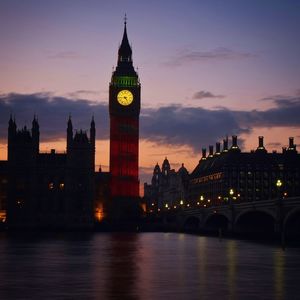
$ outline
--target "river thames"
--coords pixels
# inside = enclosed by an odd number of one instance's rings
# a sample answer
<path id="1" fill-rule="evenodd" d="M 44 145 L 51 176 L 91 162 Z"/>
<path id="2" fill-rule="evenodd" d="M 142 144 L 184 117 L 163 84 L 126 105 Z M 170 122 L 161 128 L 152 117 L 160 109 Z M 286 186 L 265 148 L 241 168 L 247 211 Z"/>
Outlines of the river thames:
<path id="1" fill-rule="evenodd" d="M 194 299 L 300 299 L 300 253 L 299 248 L 288 248 L 284 251 L 277 245 L 255 243 L 248 241 L 234 240 L 175 233 L 104 233 L 58 234 L 31 236 L 26 235 L 12 236 L 5 233 L 0 233 L 0 299 Z"/>

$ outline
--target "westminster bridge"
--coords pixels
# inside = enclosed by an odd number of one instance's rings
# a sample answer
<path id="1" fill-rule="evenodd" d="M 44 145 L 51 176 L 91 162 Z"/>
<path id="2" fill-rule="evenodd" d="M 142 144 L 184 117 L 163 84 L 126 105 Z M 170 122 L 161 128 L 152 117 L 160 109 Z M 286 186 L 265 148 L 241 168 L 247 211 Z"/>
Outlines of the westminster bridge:
<path id="1" fill-rule="evenodd" d="M 174 209 L 169 209 L 161 212 L 157 215 L 160 220 L 162 228 L 166 230 L 206 233 L 214 233 L 220 235 L 244 235 L 276 237 L 283 239 L 291 237 L 294 239 L 296 237 L 300 239 L 300 197 L 292 197 L 287 198 L 239 203 L 233 202 L 218 206 Z"/>

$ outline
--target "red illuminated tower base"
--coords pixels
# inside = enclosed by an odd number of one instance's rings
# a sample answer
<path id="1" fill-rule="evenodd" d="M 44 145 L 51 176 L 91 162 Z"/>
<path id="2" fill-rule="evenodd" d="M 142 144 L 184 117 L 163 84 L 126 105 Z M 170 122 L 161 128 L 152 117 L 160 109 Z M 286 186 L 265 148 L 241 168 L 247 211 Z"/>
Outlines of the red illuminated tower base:
<path id="1" fill-rule="evenodd" d="M 116 69 L 113 72 L 109 88 L 110 137 L 110 174 L 111 178 L 110 185 L 111 198 L 110 205 L 110 211 L 114 218 L 120 218 L 129 217 L 135 214 L 138 206 L 139 194 L 138 153 L 139 155 L 139 125 L 140 103 L 140 84 L 138 76 L 134 69 L 132 61 L 132 51 L 128 41 L 126 26 L 126 20 L 125 22 L 123 38 L 118 53 L 118 61 Z"/>
<path id="2" fill-rule="evenodd" d="M 111 197 L 127 197 L 134 198 L 139 197 L 138 163 L 139 132 L 139 119 L 125 116 L 110 116 L 110 162 L 111 184 Z"/>

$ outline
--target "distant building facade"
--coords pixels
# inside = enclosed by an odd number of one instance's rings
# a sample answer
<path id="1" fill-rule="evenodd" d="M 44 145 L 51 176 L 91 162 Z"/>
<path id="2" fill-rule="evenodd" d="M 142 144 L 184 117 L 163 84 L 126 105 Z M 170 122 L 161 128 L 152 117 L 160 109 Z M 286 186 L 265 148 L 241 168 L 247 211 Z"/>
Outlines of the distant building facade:
<path id="1" fill-rule="evenodd" d="M 95 123 L 92 119 L 89 136 L 81 130 L 74 133 L 70 117 L 67 126 L 67 153 L 56 153 L 54 149 L 49 153 L 39 153 L 39 124 L 37 118 L 33 119 L 31 131 L 26 128 L 18 129 L 15 121 L 10 117 L 8 131 L 8 159 L 6 167 L 6 195 L 5 204 L 7 212 L 6 218 L 9 228 L 31 228 L 35 227 L 56 228 L 92 228 L 94 220 L 94 204 L 95 174 L 94 170 L 95 152 Z M 1 188 L 3 188 L 3 179 Z"/>
<path id="2" fill-rule="evenodd" d="M 185 202 L 187 198 L 188 185 L 189 177 L 189 173 L 182 163 L 182 165 L 177 172 L 171 168 L 170 164 L 167 158 L 164 159 L 161 169 L 157 162 L 154 168 L 151 184 L 144 183 L 144 197 L 146 201 L 148 210 L 166 209 L 175 207 Z"/>
<path id="3" fill-rule="evenodd" d="M 297 152 L 293 137 L 289 139 L 289 146 L 283 149 L 282 153 L 273 152 L 268 153 L 264 145 L 263 137 L 260 135 L 258 146 L 256 150 L 249 153 L 241 152 L 237 140 L 237 136 L 232 136 L 232 144 L 229 149 L 227 137 L 223 142 L 223 148 L 220 152 L 220 143 L 216 143 L 216 152 L 213 151 L 213 146 L 209 146 L 209 152 L 207 156 L 204 148 L 202 152 L 202 157 L 199 163 L 190 175 L 189 188 L 189 196 L 188 201 L 193 205 L 219 205 L 233 201 L 241 202 L 274 199 L 280 195 L 287 197 L 300 196 L 299 186 L 300 182 L 300 156 Z M 283 186 L 278 187 L 276 184 L 279 180 Z"/>
<path id="4" fill-rule="evenodd" d="M 207 154 L 205 148 L 202 149 L 202 157 L 198 164 L 192 172 L 188 174 L 185 168 L 181 168 L 176 172 L 170 169 L 169 161 L 165 160 L 161 170 L 157 163 L 154 169 L 151 184 L 145 183 L 144 187 L 148 210 L 162 209 L 166 209 L 165 204 L 172 208 L 180 204 L 184 207 L 207 207 L 213 205 L 218 205 L 227 204 L 233 201 L 238 202 L 257 201 L 271 199 L 276 199 L 276 197 L 292 197 L 300 195 L 300 156 L 297 151 L 293 138 L 289 138 L 289 146 L 283 149 L 281 154 L 275 151 L 268 153 L 264 145 L 264 141 L 262 136 L 259 137 L 258 147 L 255 151 L 247 152 L 242 152 L 238 145 L 237 136 L 233 136 L 231 148 L 228 145 L 228 138 L 223 140 L 223 147 L 221 151 L 221 143 L 216 143 L 216 147 L 215 152 L 213 146 L 209 146 L 209 151 Z M 278 180 L 282 186 L 277 186 Z"/>

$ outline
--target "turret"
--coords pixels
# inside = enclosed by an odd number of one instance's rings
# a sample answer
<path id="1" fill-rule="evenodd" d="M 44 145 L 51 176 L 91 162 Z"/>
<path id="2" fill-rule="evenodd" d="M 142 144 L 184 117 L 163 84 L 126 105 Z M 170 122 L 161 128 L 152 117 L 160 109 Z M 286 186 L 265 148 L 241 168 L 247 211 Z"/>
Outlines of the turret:
<path id="1" fill-rule="evenodd" d="M 73 139 L 73 128 L 71 118 L 71 117 L 70 115 L 68 120 L 67 127 L 67 151 L 68 153 L 72 145 Z"/>
<path id="2" fill-rule="evenodd" d="M 118 51 L 118 63 L 125 62 L 131 62 L 132 64 L 132 50 L 129 43 L 127 35 L 127 29 L 126 27 L 127 23 L 127 19 L 125 14 L 124 27 L 124 31 L 122 41 Z"/>
<path id="3" fill-rule="evenodd" d="M 162 169 L 162 170 L 163 175 L 168 175 L 170 171 L 170 165 L 168 159 L 167 160 L 167 156 L 163 162 Z"/>
<path id="4" fill-rule="evenodd" d="M 95 141 L 96 133 L 95 126 L 94 117 L 92 117 L 92 119 L 90 127 L 90 142 L 93 148 L 95 149 Z"/>
<path id="5" fill-rule="evenodd" d="M 154 186 L 158 186 L 160 181 L 161 173 L 160 167 L 159 167 L 158 163 L 157 163 L 153 171 L 152 181 L 152 185 Z"/>
<path id="6" fill-rule="evenodd" d="M 32 122 L 32 131 L 33 147 L 35 154 L 38 154 L 39 152 L 39 139 L 40 135 L 39 128 L 38 120 L 37 120 L 35 115 L 34 114 L 34 118 Z"/>
<path id="7" fill-rule="evenodd" d="M 16 134 L 16 130 L 17 128 L 15 120 L 12 119 L 12 116 L 10 116 L 8 130 L 8 160 L 11 160 L 12 156 L 13 149 L 13 145 L 15 140 Z"/>
<path id="8" fill-rule="evenodd" d="M 95 146 L 96 132 L 94 118 L 93 116 L 92 119 L 90 127 L 90 140 L 92 155 L 92 163 L 94 169 L 95 163 Z"/>
<path id="9" fill-rule="evenodd" d="M 127 19 L 125 15 L 124 28 L 124 30 L 121 44 L 118 50 L 118 58 L 117 65 L 112 77 L 112 83 L 115 83 L 120 84 L 120 82 L 114 77 L 119 76 L 134 76 L 135 78 L 131 80 L 134 85 L 138 84 L 138 76 L 134 69 L 133 65 L 132 56 L 132 50 L 130 45 L 129 42 L 127 34 Z"/>

